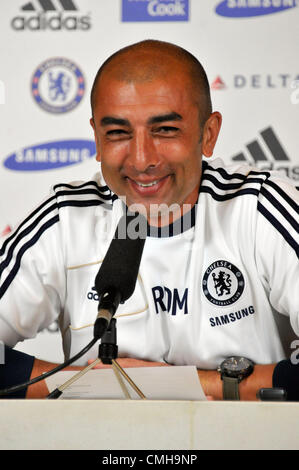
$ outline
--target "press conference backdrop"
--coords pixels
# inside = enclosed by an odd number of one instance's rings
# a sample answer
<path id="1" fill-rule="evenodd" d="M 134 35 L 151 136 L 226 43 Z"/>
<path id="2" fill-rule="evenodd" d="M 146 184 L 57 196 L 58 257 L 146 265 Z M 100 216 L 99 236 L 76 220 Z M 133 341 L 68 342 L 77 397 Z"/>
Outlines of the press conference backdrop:
<path id="1" fill-rule="evenodd" d="M 94 77 L 101 63 L 116 50 L 137 41 L 150 38 L 173 42 L 189 50 L 201 61 L 207 72 L 212 91 L 213 108 L 223 114 L 223 126 L 214 156 L 223 158 L 224 162 L 248 162 L 262 169 L 279 169 L 299 183 L 298 127 L 299 119 L 299 68 L 298 63 L 299 25 L 299 3 L 295 0 L 24 0 L 2 0 L 0 6 L 0 39 L 1 56 L 0 79 L 1 158 L 0 173 L 0 232 L 8 231 L 45 197 L 53 184 L 90 178 L 97 170 L 93 134 L 89 123 L 90 113 L 89 96 Z M 58 326 L 54 324 L 35 338 L 19 345 L 18 349 L 34 354 L 45 360 L 61 361 L 63 357 Z M 94 302 L 96 311 L 97 303 L 91 293 L 86 293 L 86 302 Z"/>

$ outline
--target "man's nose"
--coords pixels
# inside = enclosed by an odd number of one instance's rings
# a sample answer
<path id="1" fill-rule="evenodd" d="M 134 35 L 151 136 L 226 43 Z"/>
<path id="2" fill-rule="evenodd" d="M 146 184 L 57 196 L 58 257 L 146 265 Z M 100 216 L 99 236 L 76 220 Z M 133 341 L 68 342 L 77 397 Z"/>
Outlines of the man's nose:
<path id="1" fill-rule="evenodd" d="M 135 170 L 141 173 L 146 171 L 150 167 L 154 167 L 158 165 L 159 161 L 157 150 L 153 141 L 153 137 L 145 130 L 141 129 L 136 131 L 130 142 L 129 155 L 127 161 Z"/>

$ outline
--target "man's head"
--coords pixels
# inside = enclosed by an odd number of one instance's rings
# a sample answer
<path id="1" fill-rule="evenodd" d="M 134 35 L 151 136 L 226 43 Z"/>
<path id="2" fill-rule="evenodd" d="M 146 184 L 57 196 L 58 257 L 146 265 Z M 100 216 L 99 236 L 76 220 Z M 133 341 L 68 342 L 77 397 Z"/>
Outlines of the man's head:
<path id="1" fill-rule="evenodd" d="M 125 196 L 128 205 L 141 204 L 145 206 L 148 214 L 152 205 L 169 205 L 176 204 L 181 207 L 185 204 L 194 204 L 197 198 L 201 175 L 201 155 L 211 156 L 220 129 L 221 117 L 219 113 L 212 113 L 209 86 L 204 70 L 196 58 L 182 48 L 165 42 L 148 40 L 127 47 L 112 55 L 100 68 L 95 79 L 91 94 L 92 116 L 91 123 L 94 129 L 97 146 L 97 159 L 102 162 L 102 169 L 105 180 L 112 190 L 120 196 Z"/>
<path id="2" fill-rule="evenodd" d="M 170 74 L 175 75 L 177 65 L 185 70 L 189 78 L 190 91 L 192 91 L 194 99 L 198 104 L 200 122 L 203 125 L 212 112 L 212 106 L 210 94 L 210 89 L 205 70 L 195 56 L 186 50 L 178 46 L 171 43 L 154 40 L 145 40 L 126 47 L 116 52 L 107 59 L 99 69 L 94 81 L 91 93 L 91 105 L 92 113 L 97 101 L 97 87 L 101 77 L 105 72 L 109 72 L 120 81 L 131 82 L 144 82 L 151 81 L 157 78 L 168 79 Z"/>

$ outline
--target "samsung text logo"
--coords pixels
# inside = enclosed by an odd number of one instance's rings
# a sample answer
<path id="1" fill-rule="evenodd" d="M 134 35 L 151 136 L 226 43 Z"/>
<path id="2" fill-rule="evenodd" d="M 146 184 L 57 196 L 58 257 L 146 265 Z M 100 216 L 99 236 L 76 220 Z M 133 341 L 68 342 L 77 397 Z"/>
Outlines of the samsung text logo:
<path id="1" fill-rule="evenodd" d="M 95 156 L 96 150 L 94 141 L 88 140 L 62 140 L 60 141 L 50 142 L 20 149 L 5 159 L 4 166 L 8 169 L 16 171 L 42 171 L 54 169 L 76 164 L 81 163 Z"/>
<path id="2" fill-rule="evenodd" d="M 247 17 L 252 17 L 270 14 L 283 11 L 297 6 L 297 0 L 226 0 L 219 3 L 215 10 L 217 14 L 221 16 L 234 18 Z"/>
<path id="3" fill-rule="evenodd" d="M 188 21 L 189 17 L 189 0 L 122 0 L 122 22 L 163 21 Z"/>

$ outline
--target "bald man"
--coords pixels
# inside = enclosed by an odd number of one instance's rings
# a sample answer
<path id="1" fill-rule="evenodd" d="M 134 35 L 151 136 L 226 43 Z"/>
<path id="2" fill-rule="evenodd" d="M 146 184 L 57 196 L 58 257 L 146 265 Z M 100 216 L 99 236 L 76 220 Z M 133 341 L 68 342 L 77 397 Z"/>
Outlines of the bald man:
<path id="1" fill-rule="evenodd" d="M 227 168 L 218 159 L 209 164 L 201 158 L 212 156 L 221 126 L 221 114 L 212 110 L 208 81 L 200 62 L 187 51 L 170 43 L 148 40 L 126 47 L 109 58 L 98 70 L 91 93 L 92 118 L 90 122 L 94 132 L 100 171 L 92 181 L 56 185 L 50 197 L 39 206 L 3 244 L 0 319 L 1 340 L 11 348 L 20 340 L 30 337 L 59 317 L 66 357 L 72 357 L 91 340 L 96 311 L 95 276 L 108 248 L 118 222 L 127 207 L 142 212 L 147 218 L 147 237 L 134 295 L 117 310 L 119 358 L 121 366 L 196 365 L 204 392 L 218 400 L 223 398 L 224 374 L 240 373 L 228 378 L 229 393 L 244 399 L 254 400 L 260 387 L 271 387 L 275 365 L 286 357 L 273 313 L 277 311 L 288 317 L 298 335 L 298 251 L 296 210 L 299 196 L 291 182 L 243 165 Z M 47 395 L 46 385 L 42 382 L 28 388 L 27 397 L 42 397 Z M 34 359 L 31 377 L 51 369 L 55 365 Z M 97 347 L 88 352 L 76 369 L 97 357 Z"/>
<path id="2" fill-rule="evenodd" d="M 202 154 L 211 157 L 221 124 L 221 113 L 211 113 L 211 103 L 207 79 L 204 71 L 199 63 L 183 50 L 172 45 L 153 41 L 147 41 L 124 49 L 106 61 L 97 74 L 91 94 L 91 101 L 93 116 L 91 120 L 97 145 L 97 160 L 101 162 L 102 171 L 107 184 L 116 195 L 125 195 L 127 205 L 138 204 L 145 208 L 150 224 L 164 224 L 156 219 L 153 208 L 164 204 L 168 209 L 173 203 L 179 207 L 178 213 L 172 214 L 173 219 L 179 217 L 185 206 L 194 205 L 198 196 L 202 163 Z M 146 188 L 141 184 L 152 184 Z M 158 220 L 163 214 L 157 213 Z M 160 59 L 165 53 L 165 61 Z M 130 152 L 130 160 L 126 157 Z M 136 135 L 136 140 L 131 138 Z"/>

